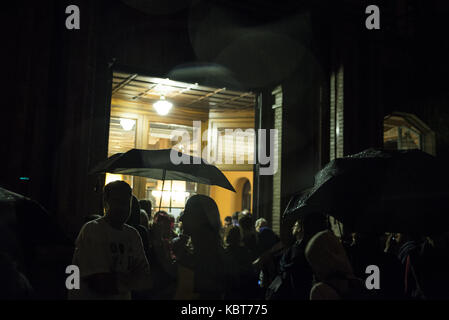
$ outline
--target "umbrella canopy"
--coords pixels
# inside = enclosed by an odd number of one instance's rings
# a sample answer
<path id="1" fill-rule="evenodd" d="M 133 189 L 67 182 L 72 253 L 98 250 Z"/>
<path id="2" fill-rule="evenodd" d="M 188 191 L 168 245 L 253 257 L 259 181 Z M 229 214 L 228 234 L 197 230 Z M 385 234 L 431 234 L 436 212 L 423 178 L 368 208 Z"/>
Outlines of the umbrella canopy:
<path id="1" fill-rule="evenodd" d="M 41 204 L 34 200 L 1 187 L 0 188 L 0 227 L 7 227 L 12 230 L 18 227 L 21 233 L 25 235 L 35 244 L 66 244 L 71 243 L 64 234 L 57 223 L 55 217 L 50 214 Z"/>
<path id="2" fill-rule="evenodd" d="M 90 173 L 110 173 L 139 176 L 161 180 L 178 180 L 212 185 L 216 185 L 235 192 L 235 190 L 231 184 L 221 171 L 216 167 L 207 163 L 204 159 L 184 154 L 173 149 L 151 150 L 132 149 L 125 153 L 117 153 L 112 156 L 92 169 Z M 183 163 L 176 164 L 177 159 L 182 159 Z"/>
<path id="3" fill-rule="evenodd" d="M 0 187 L 0 202 L 5 203 L 13 203 L 19 200 L 29 200 L 29 198 L 6 189 Z"/>
<path id="4" fill-rule="evenodd" d="M 417 150 L 388 151 L 384 150 L 369 149 L 357 154 L 333 160 L 315 175 L 315 183 L 312 189 L 303 197 L 286 213 L 286 217 L 297 217 L 315 212 L 325 212 L 333 216 L 355 231 L 376 232 L 416 232 L 424 234 L 443 232 L 449 230 L 449 194 L 448 171 L 445 165 L 434 157 L 424 152 Z"/>
<path id="5" fill-rule="evenodd" d="M 29 198 L 0 187 L 0 251 L 6 252 L 23 265 L 25 258 L 31 258 L 26 255 L 36 246 L 44 245 L 70 245 L 71 243 L 60 228 L 55 219 L 44 207 L 37 202 Z"/>

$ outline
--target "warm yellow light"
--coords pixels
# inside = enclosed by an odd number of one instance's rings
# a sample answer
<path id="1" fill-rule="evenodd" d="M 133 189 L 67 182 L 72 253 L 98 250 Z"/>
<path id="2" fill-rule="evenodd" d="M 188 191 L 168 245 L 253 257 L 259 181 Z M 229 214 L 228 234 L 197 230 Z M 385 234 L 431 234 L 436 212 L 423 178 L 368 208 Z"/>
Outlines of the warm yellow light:
<path id="1" fill-rule="evenodd" d="M 190 193 L 189 192 L 175 191 L 174 193 L 173 191 L 172 198 L 177 202 L 184 202 L 187 197 L 189 197 Z"/>
<path id="2" fill-rule="evenodd" d="M 190 192 L 186 192 L 186 181 L 165 181 L 163 191 L 162 190 L 162 181 L 158 181 L 157 189 L 151 191 L 152 196 L 155 197 L 158 204 L 162 196 L 162 206 L 166 207 L 170 205 L 170 201 L 173 206 L 180 207 L 184 207 L 186 199 L 190 196 Z"/>
<path id="3" fill-rule="evenodd" d="M 151 193 L 155 198 L 160 198 L 162 194 L 163 198 L 171 197 L 169 196 L 171 196 L 173 200 L 180 201 L 184 200 L 184 199 L 190 195 L 190 193 L 189 192 L 177 191 L 163 191 L 163 192 L 159 190 L 152 190 Z"/>
<path id="4" fill-rule="evenodd" d="M 123 175 L 119 174 L 116 174 L 106 173 L 105 181 L 105 185 L 111 182 L 116 181 L 123 181 L 124 179 Z"/>
<path id="5" fill-rule="evenodd" d="M 155 198 L 160 198 L 162 193 L 161 191 L 157 190 L 152 190 L 151 192 L 152 196 L 157 197 Z"/>
<path id="6" fill-rule="evenodd" d="M 158 114 L 161 115 L 167 115 L 171 109 L 173 105 L 173 104 L 167 101 L 166 101 L 164 96 L 161 96 L 160 100 L 153 104 L 153 106 Z"/>
<path id="7" fill-rule="evenodd" d="M 120 121 L 120 123 L 122 127 L 125 131 L 129 131 L 132 130 L 135 124 L 135 120 L 131 119 L 121 118 Z"/>

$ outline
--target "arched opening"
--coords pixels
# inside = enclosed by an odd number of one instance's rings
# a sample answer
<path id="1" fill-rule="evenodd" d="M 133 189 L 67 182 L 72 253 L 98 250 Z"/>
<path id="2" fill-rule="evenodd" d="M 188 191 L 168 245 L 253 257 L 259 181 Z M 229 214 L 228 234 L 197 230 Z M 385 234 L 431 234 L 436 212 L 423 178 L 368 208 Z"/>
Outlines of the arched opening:
<path id="1" fill-rule="evenodd" d="M 242 210 L 245 210 L 252 211 L 251 204 L 251 184 L 249 180 L 246 180 L 246 181 L 243 186 L 242 191 Z"/>
<path id="2" fill-rule="evenodd" d="M 235 193 L 217 186 L 211 186 L 210 191 L 210 195 L 216 202 L 219 209 L 221 218 L 223 219 L 227 216 L 230 216 L 237 211 L 241 211 L 245 208 L 252 212 L 252 205 L 253 201 L 252 196 L 253 192 L 251 189 L 253 186 L 253 173 L 244 171 L 224 171 L 223 173 L 234 187 L 236 191 Z M 247 199 L 243 200 L 244 195 L 246 195 Z M 250 189 L 245 191 L 248 185 Z"/>

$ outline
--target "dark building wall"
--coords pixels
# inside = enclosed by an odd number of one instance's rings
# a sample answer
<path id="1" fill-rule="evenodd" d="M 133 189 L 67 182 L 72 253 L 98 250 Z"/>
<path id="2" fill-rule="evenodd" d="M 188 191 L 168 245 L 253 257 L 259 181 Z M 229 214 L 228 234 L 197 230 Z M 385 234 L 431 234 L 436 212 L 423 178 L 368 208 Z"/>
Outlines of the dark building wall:
<path id="1" fill-rule="evenodd" d="M 188 45 L 189 40 L 185 23 L 177 16 L 167 20 L 162 16 L 150 17 L 118 1 L 77 1 L 81 15 L 81 30 L 69 30 L 65 29 L 66 7 L 73 3 L 66 1 L 47 1 L 36 3 L 30 2 L 11 4 L 5 10 L 7 17 L 3 40 L 9 51 L 3 52 L 5 73 L 8 80 L 6 88 L 8 101 L 3 108 L 3 118 L 8 120 L 2 128 L 2 137 L 6 137 L 3 147 L 5 156 L 2 160 L 3 167 L 8 169 L 1 172 L 2 186 L 36 199 L 52 212 L 67 233 L 73 237 L 78 231 L 85 217 L 101 210 L 101 189 L 93 190 L 101 184 L 101 179 L 88 175 L 89 169 L 107 156 L 107 143 L 109 127 L 110 97 L 113 61 L 129 67 L 149 71 L 151 75 L 164 76 L 174 66 L 193 59 L 192 49 Z M 18 179 L 23 176 L 30 177 L 30 182 L 22 182 Z"/>
<path id="2" fill-rule="evenodd" d="M 289 13 L 265 15 L 270 8 L 261 13 L 249 7 L 236 8 L 219 2 L 209 6 L 176 12 L 166 15 L 150 15 L 127 6 L 120 1 L 78 2 L 81 12 L 81 30 L 66 30 L 64 26 L 68 1 L 47 1 L 45 5 L 30 3 L 25 11 L 20 3 L 10 8 L 12 30 L 20 30 L 19 38 L 9 34 L 8 39 L 15 54 L 8 55 L 8 74 L 11 80 L 11 108 L 6 112 L 11 120 L 4 134 L 12 137 L 7 144 L 8 159 L 3 159 L 10 171 L 2 173 L 2 179 L 9 188 L 26 194 L 40 201 L 55 214 L 68 233 L 74 236 L 86 215 L 99 212 L 101 204 L 100 190 L 93 191 L 102 181 L 88 175 L 89 168 L 106 157 L 111 71 L 123 67 L 158 76 L 166 76 L 179 66 L 203 62 L 217 64 L 227 70 L 225 74 L 210 72 L 205 80 L 215 83 L 226 82 L 237 87 L 266 93 L 262 109 L 272 113 L 271 90 L 277 85 L 282 84 L 284 100 L 283 147 L 282 206 L 286 204 L 290 195 L 309 184 L 321 161 L 320 110 L 326 79 L 321 61 L 312 45 L 314 32 L 308 12 L 294 7 Z M 31 180 L 23 190 L 19 184 L 18 176 L 30 176 Z M 262 127 L 270 128 L 271 115 L 262 119 Z M 269 216 L 270 203 L 264 203 L 264 215 Z M 269 184 L 260 184 L 264 193 L 270 190 Z"/>
<path id="3" fill-rule="evenodd" d="M 447 113 L 447 92 L 445 88 L 447 41 L 442 33 L 435 39 L 425 41 L 427 34 L 444 23 L 444 19 L 431 21 L 432 11 L 425 14 L 427 27 L 421 22 L 417 43 L 405 40 L 416 53 L 401 52 L 393 39 L 380 39 L 364 30 L 364 15 L 361 4 L 357 6 L 355 18 L 346 10 L 349 5 L 332 2 L 306 10 L 305 2 L 286 7 L 261 4 L 257 7 L 250 4 L 228 1 L 201 3 L 194 7 L 184 7 L 166 14 L 148 14 L 130 7 L 119 1 L 78 1 L 81 11 L 81 30 L 65 30 L 65 8 L 72 2 L 59 1 L 5 3 L 2 33 L 5 49 L 3 53 L 6 99 L 3 107 L 1 132 L 4 154 L 0 179 L 3 186 L 28 195 L 41 202 L 55 214 L 68 233 L 74 237 L 86 215 L 98 212 L 101 206 L 100 192 L 93 191 L 102 182 L 88 175 L 89 168 L 106 157 L 111 79 L 111 70 L 124 67 L 153 75 L 227 86 L 262 92 L 262 128 L 272 128 L 271 89 L 280 84 L 283 88 L 284 106 L 283 110 L 282 203 L 284 208 L 291 194 L 311 184 L 313 175 L 328 160 L 329 114 L 329 74 L 336 64 L 331 58 L 334 51 L 345 66 L 345 153 L 351 153 L 381 143 L 381 118 L 390 111 L 413 111 L 437 132 L 437 151 L 448 154 Z M 269 178 L 263 177 L 260 184 L 261 215 L 269 217 L 271 204 L 267 197 L 271 194 Z M 17 179 L 21 176 L 29 176 L 32 180 L 25 184 Z M 410 66 L 421 65 L 411 73 Z"/>
<path id="4" fill-rule="evenodd" d="M 8 74 L 9 82 L 6 90 L 10 99 L 2 110 L 8 123 L 2 136 L 7 137 L 5 145 L 7 157 L 2 158 L 2 164 L 9 169 L 1 173 L 2 185 L 13 190 L 27 195 L 40 202 L 53 213 L 66 232 L 73 234 L 73 226 L 79 223 L 87 209 L 88 169 L 91 151 L 95 141 L 100 134 L 104 137 L 103 128 L 94 125 L 95 117 L 104 119 L 105 114 L 104 110 L 94 108 L 102 101 L 95 99 L 95 94 L 105 97 L 98 89 L 96 82 L 97 62 L 101 67 L 101 61 L 97 60 L 98 26 L 94 17 L 98 11 L 97 2 L 83 1 L 78 2 L 81 12 L 81 30 L 72 31 L 65 29 L 65 8 L 72 3 L 66 1 L 49 1 L 36 3 L 18 3 L 8 8 L 9 28 L 3 29 L 8 49 L 6 53 L 4 66 Z M 20 182 L 20 176 L 30 177 L 30 182 Z M 101 143 L 96 145 L 97 152 L 101 152 Z"/>
<path id="5" fill-rule="evenodd" d="M 295 59 L 291 60 L 291 72 L 275 84 L 282 86 L 282 130 L 281 134 L 282 148 L 282 153 L 280 161 L 281 183 L 277 184 L 271 176 L 260 177 L 261 185 L 260 201 L 264 204 L 260 209 L 262 215 L 276 219 L 282 219 L 282 215 L 292 195 L 314 184 L 314 174 L 320 169 L 321 165 L 328 161 L 329 153 L 328 135 L 329 83 L 329 71 L 330 67 L 329 54 L 329 46 L 327 42 L 331 35 L 327 29 L 329 21 L 326 11 L 314 10 L 308 10 L 295 17 L 295 27 L 285 28 L 283 32 L 293 38 L 300 46 Z M 264 128 L 273 128 L 275 119 L 272 107 L 274 101 L 267 91 L 263 97 L 270 102 L 263 106 L 262 121 Z M 280 194 L 280 212 L 273 215 L 273 192 Z M 277 227 L 280 221 L 272 221 Z M 271 90 L 276 87 L 272 85 Z"/>
<path id="6" fill-rule="evenodd" d="M 382 147 L 383 143 L 383 117 L 384 113 L 383 106 L 381 99 L 381 89 L 380 82 L 381 76 L 379 39 L 382 37 L 382 33 L 377 30 L 366 30 L 364 24 L 358 25 L 351 24 L 344 27 L 336 37 L 338 43 L 335 49 L 338 51 L 338 58 L 337 63 L 342 66 L 343 70 L 344 96 L 344 140 L 343 145 L 344 155 L 353 154 L 372 147 Z"/>
<path id="7" fill-rule="evenodd" d="M 408 10 L 402 12 L 402 16 L 397 18 L 397 22 L 392 29 L 392 36 L 383 43 L 382 70 L 384 74 L 382 79 L 383 101 L 385 108 L 385 115 L 395 111 L 408 112 L 416 115 L 434 131 L 436 136 L 436 155 L 449 160 L 449 96 L 447 88 L 447 76 L 449 72 L 449 64 L 447 58 L 449 54 L 449 39 L 447 35 L 446 17 L 449 13 L 449 4 L 444 1 L 405 1 L 408 5 Z"/>
<path id="8" fill-rule="evenodd" d="M 157 14 L 151 15 L 128 6 L 120 1 L 103 1 L 102 6 L 103 13 L 98 15 L 102 20 L 101 30 L 102 36 L 100 43 L 100 51 L 103 56 L 107 56 L 115 60 L 116 65 L 122 66 L 155 76 L 165 77 L 176 66 L 188 62 L 196 61 L 190 42 L 188 30 L 188 13 L 184 10 L 170 14 Z"/>
<path id="9" fill-rule="evenodd" d="M 258 213 L 258 218 L 261 217 L 265 218 L 271 225 L 272 223 L 273 177 L 269 175 L 259 175 L 258 165 L 256 165 L 255 175 L 254 206 L 254 212 Z M 260 92 L 258 99 L 258 103 L 256 111 L 256 129 L 265 129 L 269 130 L 274 128 L 274 113 L 272 109 L 274 102 L 272 91 L 268 89 Z M 269 145 L 268 136 L 265 142 L 268 147 Z M 258 139 L 257 143 L 262 143 Z"/>
<path id="10" fill-rule="evenodd" d="M 314 175 L 320 168 L 320 146 L 321 134 L 320 111 L 321 105 L 320 98 L 324 77 L 320 62 L 310 53 L 303 61 L 295 74 L 285 80 L 282 85 L 284 98 L 283 105 L 282 144 L 282 203 L 281 207 L 284 208 L 292 195 L 297 192 L 313 185 L 314 179 Z"/>
<path id="11" fill-rule="evenodd" d="M 65 9 L 70 3 L 66 1 L 48 1 L 45 5 L 30 3 L 25 11 L 20 3 L 10 8 L 11 21 L 20 32 L 19 40 L 11 34 L 7 38 L 14 49 L 7 58 L 16 62 L 7 66 L 11 82 L 11 97 L 20 97 L 11 101 L 8 115 L 11 120 L 4 134 L 12 136 L 7 145 L 8 158 L 3 160 L 10 171 L 2 173 L 2 179 L 7 187 L 26 194 L 41 202 L 54 213 L 65 230 L 72 236 L 76 234 L 86 215 L 99 212 L 101 203 L 100 192 L 94 193 L 95 187 L 101 185 L 101 181 L 88 175 L 89 168 L 106 157 L 111 68 L 125 67 L 157 76 L 166 76 L 178 66 L 202 62 L 218 64 L 228 71 L 229 79 L 218 73 L 209 72 L 207 80 L 212 83 L 227 82 L 242 89 L 253 89 L 257 92 L 268 90 L 294 74 L 304 54 L 302 40 L 308 25 L 294 17 L 271 17 L 269 21 L 257 21 L 259 17 L 255 13 L 253 22 L 248 20 L 244 10 L 236 13 L 225 4 L 218 4 L 207 9 L 200 9 L 192 15 L 182 11 L 168 15 L 149 15 L 129 7 L 119 1 L 80 1 L 81 30 L 66 30 L 64 26 L 66 16 Z M 21 189 L 17 177 L 28 175 L 31 179 L 25 189 Z M 207 46 L 209 40 L 213 40 L 211 47 Z M 232 20 L 237 15 L 237 21 Z"/>

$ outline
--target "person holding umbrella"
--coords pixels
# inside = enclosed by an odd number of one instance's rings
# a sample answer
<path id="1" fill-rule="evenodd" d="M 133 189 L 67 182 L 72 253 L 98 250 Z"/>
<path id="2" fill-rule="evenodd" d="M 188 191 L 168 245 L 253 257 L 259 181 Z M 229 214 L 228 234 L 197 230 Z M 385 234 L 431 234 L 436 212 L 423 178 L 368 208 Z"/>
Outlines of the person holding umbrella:
<path id="1" fill-rule="evenodd" d="M 132 227 L 124 223 L 130 218 L 132 198 L 132 189 L 125 181 L 115 181 L 106 185 L 104 189 L 104 202 L 106 213 L 104 217 L 86 223 L 82 228 L 78 236 L 72 264 L 78 266 L 81 278 L 80 289 L 69 290 L 69 299 L 100 299 L 104 300 L 131 299 L 131 291 L 148 289 L 151 285 L 150 269 L 145 254 L 143 244 L 138 232 Z"/>

